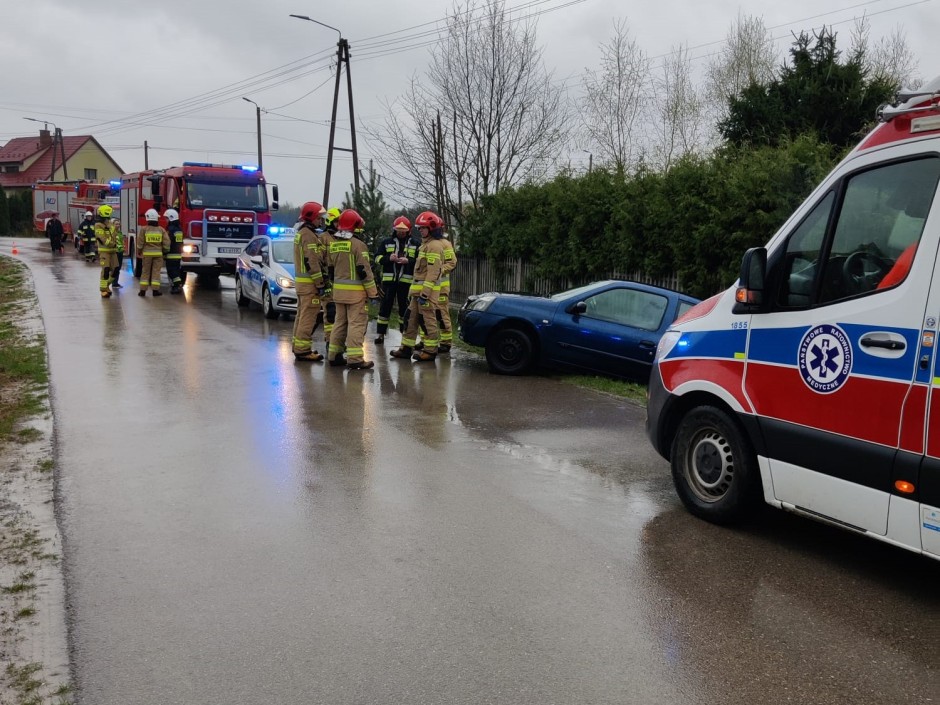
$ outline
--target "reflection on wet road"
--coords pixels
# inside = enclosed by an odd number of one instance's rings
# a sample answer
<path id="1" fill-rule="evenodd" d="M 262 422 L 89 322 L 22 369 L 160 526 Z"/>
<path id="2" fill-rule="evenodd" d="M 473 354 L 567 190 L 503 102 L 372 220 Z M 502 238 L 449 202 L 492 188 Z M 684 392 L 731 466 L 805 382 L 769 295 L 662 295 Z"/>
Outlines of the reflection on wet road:
<path id="1" fill-rule="evenodd" d="M 666 463 L 654 455 L 643 434 L 643 408 L 546 378 L 495 378 L 477 358 L 458 351 L 428 367 L 393 361 L 367 343 L 367 354 L 378 366 L 366 373 L 295 364 L 290 353 L 290 321 L 266 321 L 259 311 L 238 309 L 225 278 L 221 290 L 200 290 L 191 277 L 185 297 L 137 298 L 130 286 L 106 302 L 97 297 L 97 270 L 67 256 L 56 260 L 33 241 L 21 249 L 33 271 L 49 340 L 75 673 L 81 703 L 100 705 L 188 703 L 902 703 L 924 701 L 938 693 L 937 563 L 770 510 L 753 526 L 733 531 L 704 524 L 683 512 L 672 492 Z"/>

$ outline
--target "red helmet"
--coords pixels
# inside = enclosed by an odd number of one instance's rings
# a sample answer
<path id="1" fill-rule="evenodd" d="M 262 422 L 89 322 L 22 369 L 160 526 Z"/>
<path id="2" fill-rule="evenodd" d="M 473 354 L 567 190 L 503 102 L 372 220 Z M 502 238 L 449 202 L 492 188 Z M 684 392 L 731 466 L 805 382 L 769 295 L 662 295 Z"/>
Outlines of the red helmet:
<path id="1" fill-rule="evenodd" d="M 326 210 L 320 203 L 311 201 L 303 204 L 300 213 L 301 219 L 307 222 L 312 222 L 324 214 Z"/>
<path id="2" fill-rule="evenodd" d="M 393 229 L 398 230 L 402 230 L 407 231 L 411 229 L 411 222 L 404 216 L 400 216 L 395 219 L 393 225 Z"/>
<path id="3" fill-rule="evenodd" d="M 365 222 L 358 212 L 351 209 L 345 209 L 340 215 L 337 221 L 337 230 L 353 232 L 365 227 Z"/>
<path id="4" fill-rule="evenodd" d="M 444 228 L 444 223 L 440 216 L 433 212 L 429 211 L 425 211 L 418 215 L 415 221 L 416 227 L 421 228 L 426 227 L 433 231 L 434 230 Z"/>

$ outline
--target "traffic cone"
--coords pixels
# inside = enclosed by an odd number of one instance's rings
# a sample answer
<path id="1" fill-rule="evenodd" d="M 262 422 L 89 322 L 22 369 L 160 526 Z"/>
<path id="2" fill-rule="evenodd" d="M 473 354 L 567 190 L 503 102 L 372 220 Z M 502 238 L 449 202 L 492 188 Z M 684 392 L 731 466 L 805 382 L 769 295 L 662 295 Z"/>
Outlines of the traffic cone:
<path id="1" fill-rule="evenodd" d="M 17 247 L 15 241 L 12 246 L 12 255 L 18 255 L 19 251 Z"/>

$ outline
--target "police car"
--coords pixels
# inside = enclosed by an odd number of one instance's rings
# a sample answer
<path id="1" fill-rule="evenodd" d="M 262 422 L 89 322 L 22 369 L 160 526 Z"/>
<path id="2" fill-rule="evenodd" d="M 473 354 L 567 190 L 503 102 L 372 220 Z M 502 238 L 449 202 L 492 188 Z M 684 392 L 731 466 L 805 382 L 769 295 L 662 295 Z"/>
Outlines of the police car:
<path id="1" fill-rule="evenodd" d="M 681 500 L 692 513 L 720 524 L 737 520 L 762 499 L 772 505 L 940 559 L 940 362 L 935 350 L 940 313 L 940 205 L 937 198 L 940 171 L 940 77 L 918 92 L 900 95 L 894 104 L 881 108 L 880 123 L 817 188 L 767 245 L 746 252 L 737 285 L 689 310 L 660 340 L 650 381 L 647 432 L 657 451 L 671 462 L 673 480 Z"/>
<path id="2" fill-rule="evenodd" d="M 235 299 L 239 307 L 247 307 L 253 302 L 259 303 L 266 318 L 275 320 L 280 314 L 297 313 L 297 297 L 294 279 L 293 248 L 294 229 L 285 227 L 271 226 L 268 234 L 255 237 L 245 247 L 236 261 L 235 284 Z"/>

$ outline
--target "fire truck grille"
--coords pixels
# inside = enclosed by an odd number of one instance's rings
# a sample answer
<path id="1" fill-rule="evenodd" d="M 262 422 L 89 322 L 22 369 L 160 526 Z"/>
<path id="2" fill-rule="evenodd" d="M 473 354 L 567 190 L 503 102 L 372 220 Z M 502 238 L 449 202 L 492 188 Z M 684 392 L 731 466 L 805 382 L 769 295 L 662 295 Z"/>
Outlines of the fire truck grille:
<path id="1" fill-rule="evenodd" d="M 216 223 L 209 223 L 207 227 L 207 238 L 210 240 L 249 240 L 254 234 L 254 229 L 252 224 Z"/>

